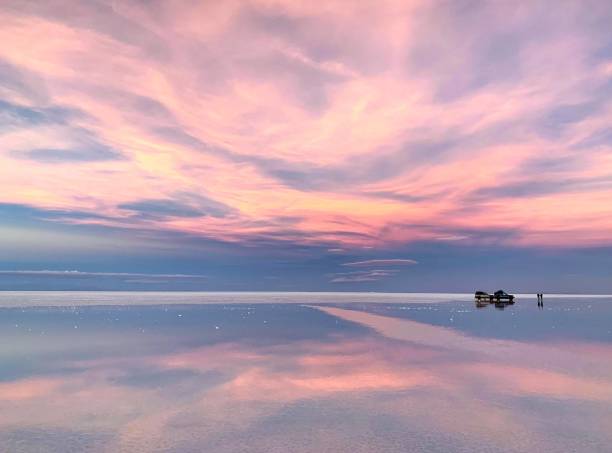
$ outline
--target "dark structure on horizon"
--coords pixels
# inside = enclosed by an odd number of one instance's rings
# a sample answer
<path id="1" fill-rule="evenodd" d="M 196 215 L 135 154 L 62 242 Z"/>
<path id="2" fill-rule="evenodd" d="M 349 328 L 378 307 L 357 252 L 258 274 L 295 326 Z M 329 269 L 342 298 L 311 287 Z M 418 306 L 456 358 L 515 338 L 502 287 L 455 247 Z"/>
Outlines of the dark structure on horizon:
<path id="1" fill-rule="evenodd" d="M 482 291 L 475 291 L 475 300 L 477 307 L 481 308 L 487 306 L 488 304 L 495 303 L 496 307 L 501 306 L 510 305 L 514 304 L 515 296 L 507 293 L 503 290 L 499 290 L 492 294 Z"/>

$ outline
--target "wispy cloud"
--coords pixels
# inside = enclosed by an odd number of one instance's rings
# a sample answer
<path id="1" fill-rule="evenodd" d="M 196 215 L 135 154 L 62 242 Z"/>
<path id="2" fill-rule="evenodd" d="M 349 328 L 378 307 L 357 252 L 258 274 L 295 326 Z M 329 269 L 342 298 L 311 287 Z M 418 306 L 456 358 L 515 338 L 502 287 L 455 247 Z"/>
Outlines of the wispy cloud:
<path id="1" fill-rule="evenodd" d="M 81 163 L 114 160 L 118 160 L 122 159 L 121 154 L 109 148 L 99 147 L 93 147 L 77 149 L 31 149 L 19 151 L 15 151 L 10 154 L 21 159 L 25 159 L 42 163 L 56 164 L 63 163 Z"/>
<path id="2" fill-rule="evenodd" d="M 332 283 L 344 283 L 367 282 L 373 282 L 385 279 L 397 275 L 398 271 L 399 270 L 377 269 L 373 270 L 359 271 L 343 273 L 334 273 L 330 281 Z"/>
<path id="3" fill-rule="evenodd" d="M 45 276 L 74 278 L 85 277 L 106 277 L 133 278 L 162 279 L 205 279 L 209 277 L 203 275 L 175 274 L 134 273 L 108 272 L 87 272 L 75 270 L 0 270 L 0 275 L 5 275 L 9 276 L 13 275 L 18 276 Z"/>
<path id="4" fill-rule="evenodd" d="M 410 259 L 370 259 L 372 260 L 357 261 L 345 263 L 341 264 L 344 266 L 359 267 L 384 266 L 409 266 L 418 264 L 416 260 Z"/>
<path id="5" fill-rule="evenodd" d="M 118 207 L 123 210 L 129 211 L 144 219 L 185 218 L 193 218 L 210 216 L 220 218 L 224 217 L 235 211 L 231 208 L 224 204 L 204 196 L 196 194 L 177 194 L 173 198 L 163 199 L 148 199 L 138 200 L 121 204 Z"/>

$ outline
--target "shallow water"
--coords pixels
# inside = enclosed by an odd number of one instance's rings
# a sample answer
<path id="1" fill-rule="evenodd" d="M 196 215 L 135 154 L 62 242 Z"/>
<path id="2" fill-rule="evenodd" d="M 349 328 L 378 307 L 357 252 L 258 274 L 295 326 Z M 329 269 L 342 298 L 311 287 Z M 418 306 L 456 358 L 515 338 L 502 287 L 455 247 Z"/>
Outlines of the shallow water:
<path id="1" fill-rule="evenodd" d="M 0 451 L 13 452 L 396 452 L 419 451 L 448 452 L 610 452 L 612 441 L 612 299 L 593 298 L 546 298 L 543 310 L 537 307 L 535 298 L 524 297 L 502 311 L 491 306 L 480 310 L 463 296 L 334 295 L 122 294 L 9 293 L 0 296 L 0 411 Z"/>

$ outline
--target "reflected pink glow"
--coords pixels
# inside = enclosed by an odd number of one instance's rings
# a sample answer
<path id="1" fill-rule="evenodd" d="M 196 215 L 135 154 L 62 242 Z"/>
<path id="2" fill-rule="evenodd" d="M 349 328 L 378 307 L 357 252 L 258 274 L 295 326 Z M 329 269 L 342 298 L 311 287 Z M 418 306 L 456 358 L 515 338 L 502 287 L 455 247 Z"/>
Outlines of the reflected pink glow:
<path id="1" fill-rule="evenodd" d="M 63 381 L 62 379 L 48 379 L 44 378 L 36 379 L 25 379 L 9 382 L 0 382 L 0 401 L 17 401 L 45 397 L 57 390 L 61 385 Z"/>
<path id="2" fill-rule="evenodd" d="M 612 369 L 607 358 L 612 355 L 612 346 L 587 344 L 566 348 L 564 344 L 550 345 L 535 345 L 514 341 L 477 338 L 462 334 L 452 329 L 423 324 L 409 320 L 386 317 L 358 311 L 326 307 L 317 308 L 335 316 L 373 328 L 386 337 L 412 342 L 428 348 L 441 348 L 451 354 L 457 352 L 474 354 L 474 361 L 467 366 L 459 366 L 443 361 L 434 367 L 438 379 L 456 388 L 474 383 L 496 392 L 599 401 L 612 401 Z M 588 376 L 567 374 L 568 365 L 580 365 L 596 375 Z M 543 369 L 541 363 L 546 363 L 547 367 Z"/>
<path id="3" fill-rule="evenodd" d="M 544 397 L 550 397 L 562 399 L 574 399 L 612 403 L 612 383 L 608 380 L 598 379 L 582 376 L 573 376 L 568 374 L 541 369 L 511 366 L 500 364 L 480 363 L 461 371 L 465 372 L 474 379 L 481 379 L 496 391 L 514 394 L 534 395 Z"/>
<path id="4" fill-rule="evenodd" d="M 152 451 L 190 441 L 212 442 L 220 436 L 228 436 L 223 452 L 240 448 L 232 442 L 233 435 L 255 429 L 268 418 L 278 416 L 283 410 L 313 403 L 333 408 L 339 400 L 355 414 L 383 414 L 414 429 L 434 430 L 472 438 L 502 447 L 510 441 L 525 451 L 549 441 L 530 425 L 529 416 L 513 398 L 524 396 L 610 405 L 612 401 L 612 374 L 607 366 L 583 369 L 598 375 L 580 373 L 579 351 L 553 346 L 525 345 L 519 342 L 493 342 L 460 334 L 450 329 L 348 310 L 321 308 L 329 314 L 376 329 L 382 335 L 366 335 L 356 338 L 339 337 L 332 341 L 304 340 L 288 344 L 260 345 L 229 343 L 185 349 L 172 353 L 144 355 L 137 358 L 106 358 L 63 363 L 76 371 L 63 377 L 23 379 L 0 384 L 0 400 L 10 404 L 11 410 L 0 413 L 0 422 L 7 426 L 23 423 L 77 427 L 81 429 L 117 433 L 107 446 L 112 451 Z M 180 376 L 177 381 L 160 381 L 158 385 L 128 384 L 133 372 L 165 376 Z M 587 360 L 601 361 L 610 354 L 609 346 L 595 345 L 588 354 Z M 328 446 L 332 435 L 321 432 L 312 440 Z M 284 441 L 301 433 L 282 432 Z M 500 354 L 508 348 L 518 348 L 517 354 Z M 253 442 L 263 441 L 260 435 L 253 438 Z M 577 349 L 590 349 L 587 344 Z"/>
<path id="5" fill-rule="evenodd" d="M 340 392 L 358 392 L 404 390 L 416 387 L 431 385 L 434 381 L 433 377 L 427 373 L 416 370 L 412 373 L 374 368 L 363 371 L 353 369 L 341 374 L 305 376 L 297 374 L 293 376 L 271 373 L 265 370 L 253 369 L 246 371 L 228 384 L 222 387 L 219 391 L 227 394 L 238 400 L 286 402 L 328 395 Z"/>

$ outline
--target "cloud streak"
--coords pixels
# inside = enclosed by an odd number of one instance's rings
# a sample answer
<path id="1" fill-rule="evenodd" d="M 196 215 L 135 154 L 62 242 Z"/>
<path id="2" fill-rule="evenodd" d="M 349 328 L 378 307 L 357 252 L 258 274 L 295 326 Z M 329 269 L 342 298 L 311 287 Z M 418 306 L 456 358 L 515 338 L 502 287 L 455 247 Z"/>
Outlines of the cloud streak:
<path id="1" fill-rule="evenodd" d="M 84 277 L 139 277 L 148 278 L 179 279 L 204 279 L 208 277 L 204 275 L 172 274 L 133 273 L 111 272 L 87 272 L 75 270 L 0 270 L 0 275 L 15 276 L 36 276 L 69 277 L 67 278 L 73 277 L 77 278 Z"/>
<path id="2" fill-rule="evenodd" d="M 373 259 L 369 260 L 350 262 L 342 264 L 343 266 L 360 267 L 383 266 L 409 266 L 418 264 L 416 260 L 410 259 Z"/>
<path id="3" fill-rule="evenodd" d="M 334 273 L 330 281 L 332 283 L 351 283 L 370 282 L 374 282 L 386 279 L 390 277 L 394 277 L 398 272 L 398 270 L 380 269 L 375 269 L 373 270 L 369 270 L 340 273 Z"/>

